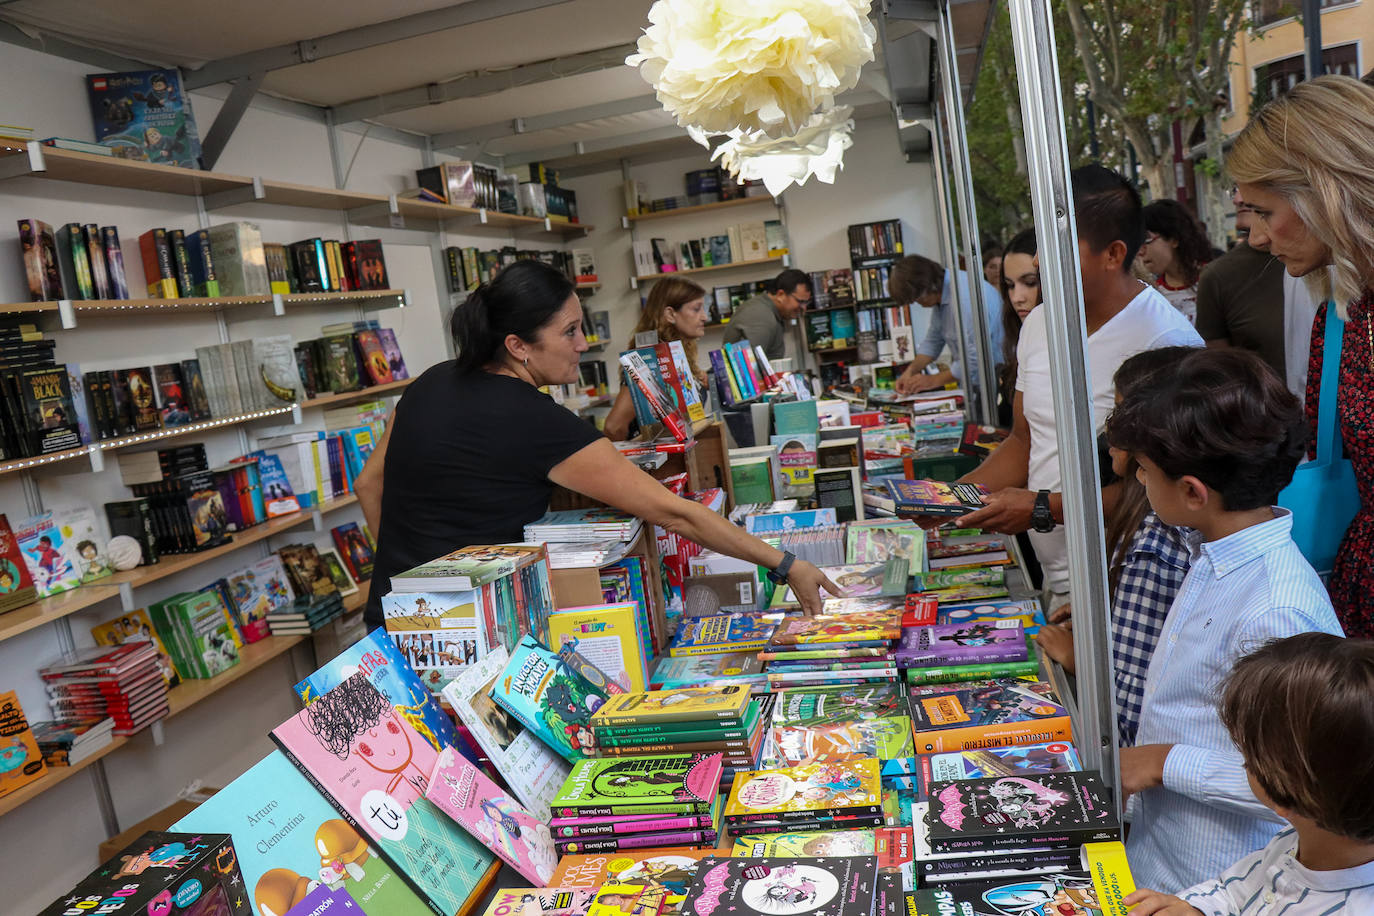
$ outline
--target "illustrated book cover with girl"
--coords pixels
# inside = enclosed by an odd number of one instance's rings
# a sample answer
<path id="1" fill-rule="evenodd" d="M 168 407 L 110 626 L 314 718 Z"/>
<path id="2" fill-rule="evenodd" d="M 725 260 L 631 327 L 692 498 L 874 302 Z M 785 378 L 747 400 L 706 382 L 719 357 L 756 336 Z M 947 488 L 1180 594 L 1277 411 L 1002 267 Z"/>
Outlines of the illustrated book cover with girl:
<path id="1" fill-rule="evenodd" d="M 462 908 L 495 858 L 439 810 L 424 794 L 439 755 L 372 684 L 364 671 L 349 677 L 271 732 L 272 740 L 354 828 L 371 838 L 384 856 L 438 915 L 445 916 Z"/>
<path id="2" fill-rule="evenodd" d="M 932 782 L 928 787 L 930 806 L 925 815 L 931 850 L 936 853 L 997 850 L 1007 848 L 1060 847 L 1120 839 L 1120 825 L 1108 792 L 1094 771 Z"/>
<path id="3" fill-rule="evenodd" d="M 731 787 L 725 811 L 726 824 L 777 819 L 805 819 L 820 816 L 880 814 L 882 793 L 879 762 L 872 758 L 829 764 L 818 764 L 741 773 L 737 774 Z"/>
<path id="4" fill-rule="evenodd" d="M 786 858 L 778 857 L 708 859 L 702 862 L 680 907 L 684 916 L 799 916 L 872 916 L 878 876 L 877 859 L 872 856 Z"/>
<path id="5" fill-rule="evenodd" d="M 611 697 L 592 716 L 592 729 L 703 721 L 738 720 L 744 716 L 751 699 L 750 687 L 740 685 L 728 685 L 720 687 L 688 687 L 665 690 L 623 694 Z"/>
<path id="6" fill-rule="evenodd" d="M 1027 645 L 1023 626 L 1019 620 L 1010 619 L 987 622 L 936 625 L 905 629 L 896 652 L 897 662 L 903 667 L 921 667 L 935 665 L 960 665 L 1017 662 L 1027 660 Z"/>
<path id="7" fill-rule="evenodd" d="M 556 817 L 575 817 L 608 808 L 625 809 L 614 812 L 620 814 L 633 813 L 634 808 L 640 806 L 653 809 L 653 813 L 665 814 L 672 809 L 683 815 L 706 813 L 716 798 L 721 776 L 722 756 L 717 754 L 687 754 L 619 759 L 589 759 L 574 763 L 567 781 L 551 805 Z"/>
<path id="8" fill-rule="evenodd" d="M 558 861 L 549 827 L 526 810 L 452 747 L 446 747 L 440 753 L 425 793 L 430 801 L 525 878 L 540 886 L 547 885 Z"/>
<path id="9" fill-rule="evenodd" d="M 483 916 L 584 916 L 596 895 L 595 889 L 585 888 L 540 887 L 536 888 L 505 888 L 496 890 Z"/>
<path id="10" fill-rule="evenodd" d="M 671 894 L 685 894 L 702 860 L 711 856 L 715 850 L 681 846 L 636 849 L 605 853 L 571 854 L 562 857 L 551 881 L 554 886 L 565 888 L 599 888 L 609 883 L 664 887 Z"/>
<path id="11" fill-rule="evenodd" d="M 514 648 L 505 667 L 491 689 L 491 698 L 558 754 L 571 763 L 592 756 L 596 744 L 590 725 L 591 717 L 606 701 L 606 694 L 580 673 L 563 655 L 554 652 L 531 636 L 525 635 Z"/>
<path id="12" fill-rule="evenodd" d="M 900 609 L 881 611 L 860 611 L 838 614 L 823 613 L 812 617 L 793 617 L 784 620 L 773 633 L 769 646 L 776 647 L 838 643 L 866 643 L 896 640 L 901 637 Z"/>

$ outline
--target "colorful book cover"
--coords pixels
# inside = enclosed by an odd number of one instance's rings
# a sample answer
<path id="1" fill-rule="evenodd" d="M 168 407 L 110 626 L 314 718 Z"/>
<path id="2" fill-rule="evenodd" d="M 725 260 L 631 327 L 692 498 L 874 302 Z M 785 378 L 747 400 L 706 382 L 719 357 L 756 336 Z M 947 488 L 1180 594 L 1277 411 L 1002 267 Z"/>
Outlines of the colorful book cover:
<path id="1" fill-rule="evenodd" d="M 999 566 L 974 566 L 968 568 L 953 570 L 939 570 L 923 574 L 917 574 L 914 578 L 914 590 L 919 591 L 937 590 L 972 585 L 989 585 L 1000 586 L 1005 584 L 1005 570 Z"/>
<path id="2" fill-rule="evenodd" d="M 729 614 L 683 620 L 669 648 L 669 656 L 705 655 L 761 649 L 767 646 L 777 624 L 777 618 L 770 615 Z"/>
<path id="3" fill-rule="evenodd" d="M 804 725 L 774 724 L 769 732 L 769 739 L 763 754 L 763 764 L 770 767 L 787 767 L 821 763 L 834 763 L 869 758 L 892 760 L 911 756 L 915 749 L 912 740 L 910 719 L 903 714 L 872 718 L 857 718 Z"/>
<path id="4" fill-rule="evenodd" d="M 844 856 L 871 856 L 877 847 L 872 829 L 862 830 L 809 830 L 802 833 L 769 833 L 737 836 L 729 856 L 733 859 L 755 859 L 765 856 L 784 858 Z"/>
<path id="5" fill-rule="evenodd" d="M 684 895 L 669 894 L 664 888 L 632 885 L 608 884 L 600 888 L 588 910 L 587 916 L 661 916 L 665 912 L 677 912 Z"/>
<path id="6" fill-rule="evenodd" d="M 770 648 L 860 642 L 892 641 L 901 637 L 900 610 L 866 611 L 838 614 L 825 613 L 811 617 L 791 617 L 779 624 L 770 641 Z"/>
<path id="7" fill-rule="evenodd" d="M 429 800 L 524 877 L 538 885 L 547 885 L 557 863 L 552 836 L 546 823 L 539 821 L 451 747 L 446 747 L 440 753 L 425 793 Z"/>
<path id="8" fill-rule="evenodd" d="M 852 598 L 906 595 L 905 576 L 899 587 L 885 591 L 885 582 L 888 576 L 889 562 L 856 564 L 822 567 L 822 572 L 838 585 L 845 597 Z M 799 605 L 798 601 L 790 586 L 785 589 L 779 588 L 775 593 L 772 607 L 779 608 Z"/>
<path id="9" fill-rule="evenodd" d="M 567 644 L 631 695 L 647 689 L 646 661 L 638 629 L 639 612 L 637 604 L 629 602 L 560 609 L 548 617 L 549 636 L 552 647 L 560 649 Z"/>
<path id="10" fill-rule="evenodd" d="M 371 581 L 375 559 L 373 551 L 363 534 L 357 522 L 349 522 L 331 529 L 331 537 L 354 580 L 360 583 Z"/>
<path id="11" fill-rule="evenodd" d="M 935 781 L 951 781 L 968 779 L 1069 772 L 1082 770 L 1081 761 L 1073 745 L 1066 741 L 1040 744 L 920 755 L 917 759 L 919 782 L 918 800 L 927 800 L 926 786 Z"/>
<path id="12" fill-rule="evenodd" d="M 344 816 L 351 823 L 369 836 L 412 886 L 440 914 L 453 913 L 463 906 L 494 858 L 423 796 L 439 755 L 372 684 L 364 671 L 349 677 L 271 732 L 273 740 Z"/>
<path id="13" fill-rule="evenodd" d="M 969 686 L 953 685 L 949 689 L 911 698 L 910 704 L 916 751 L 922 754 L 1072 740 L 1068 713 L 1048 683 L 1016 679 L 1000 679 L 989 684 Z"/>
<path id="14" fill-rule="evenodd" d="M 62 550 L 79 573 L 83 585 L 113 574 L 114 570 L 107 551 L 107 543 L 100 530 L 93 507 L 83 506 L 53 511 L 53 522 L 63 538 Z"/>
<path id="15" fill-rule="evenodd" d="M 894 500 L 898 512 L 935 516 L 960 516 L 984 507 L 983 497 L 988 495 L 987 489 L 977 484 L 948 483 L 928 480 L 896 480 L 888 479 L 886 483 L 890 497 Z"/>
<path id="16" fill-rule="evenodd" d="M 399 652 L 394 641 L 382 628 L 373 630 L 294 687 L 303 704 L 307 706 L 357 672 L 365 672 L 371 682 L 392 704 L 399 715 L 436 750 L 459 745 L 458 733 L 451 719 L 443 711 Z"/>
<path id="17" fill-rule="evenodd" d="M 90 74 L 86 76 L 88 95 L 97 141 L 114 149 L 117 156 L 197 169 L 201 154 L 200 141 L 190 102 L 183 89 L 178 69 L 156 69 L 115 73 Z"/>
<path id="18" fill-rule="evenodd" d="M 1114 841 L 1084 844 L 1081 853 L 1082 865 L 1091 877 L 1094 892 L 1105 916 L 1126 916 L 1128 909 L 1123 902 L 1124 898 L 1135 892 L 1136 888 L 1123 843 Z"/>
<path id="19" fill-rule="evenodd" d="M 877 859 L 871 855 L 829 857 L 775 858 L 771 857 L 710 859 L 702 863 L 681 906 L 681 912 L 690 916 L 790 916 L 872 916 L 878 876 Z"/>
<path id="20" fill-rule="evenodd" d="M 583 888 L 542 887 L 538 888 L 499 888 L 495 890 L 488 906 L 482 916 L 586 916 L 587 909 L 598 892 L 594 888 Z"/>
<path id="21" fill-rule="evenodd" d="M 906 916 L 945 916 L 949 914 L 970 914 L 974 916 L 1057 916 L 1117 916 L 1126 910 L 1112 911 L 1104 909 L 1089 875 L 1057 869 L 1056 873 L 967 881 L 926 887 L 907 895 Z"/>
<path id="22" fill-rule="evenodd" d="M 913 568 L 920 569 L 925 547 L 925 532 L 912 521 L 884 519 L 851 523 L 846 531 L 846 564 L 862 564 L 887 561 L 892 556 L 904 557 Z"/>
<path id="23" fill-rule="evenodd" d="M 720 655 L 665 657 L 660 660 L 649 680 L 649 688 L 655 690 L 670 689 L 693 685 L 711 686 L 732 683 L 760 683 L 763 663 L 754 652 L 733 652 Z"/>
<path id="24" fill-rule="evenodd" d="M 16 593 L 34 588 L 34 582 L 16 536 L 4 514 L 0 514 L 0 601 L 7 599 L 18 600 Z"/>
<path id="25" fill-rule="evenodd" d="M 462 548 L 391 577 L 393 590 L 403 593 L 448 590 L 463 591 L 472 589 L 509 575 L 540 550 L 527 545 L 475 545 Z"/>
<path id="26" fill-rule="evenodd" d="M 285 914 L 321 887 L 346 892 L 366 916 L 429 916 L 431 910 L 378 853 L 376 847 L 354 829 L 279 751 L 274 751 L 180 819 L 171 829 L 190 833 L 229 828 L 254 914 Z"/>
<path id="27" fill-rule="evenodd" d="M 839 814 L 880 813 L 881 798 L 880 765 L 873 758 L 830 764 L 816 764 L 737 774 L 731 787 L 725 811 L 726 821 L 741 820 L 788 819 Z"/>
<path id="28" fill-rule="evenodd" d="M 169 363 L 156 365 L 152 367 L 162 425 L 164 428 L 188 425 L 193 422 L 193 414 L 185 390 L 185 386 L 180 363 Z"/>
<path id="29" fill-rule="evenodd" d="M 614 760 L 610 759 L 581 760 L 573 764 L 569 777 L 552 803 L 553 810 L 561 817 L 576 817 L 578 811 L 614 807 L 627 809 L 639 805 L 657 807 L 679 805 L 699 813 L 708 810 L 718 794 L 722 765 L 721 754 L 682 754 Z"/>
<path id="30" fill-rule="evenodd" d="M 145 609 L 137 608 L 91 628 L 92 637 L 97 645 L 113 646 L 131 642 L 151 642 L 157 650 L 159 669 L 169 689 L 180 684 L 180 677 L 158 633 L 152 624 Z"/>
<path id="31" fill-rule="evenodd" d="M 606 700 L 606 695 L 572 667 L 562 655 L 552 652 L 528 634 L 516 645 L 505 668 L 492 689 L 492 698 L 515 717 L 528 729 L 568 761 L 573 762 L 592 755 L 595 744 L 590 722 L 592 715 Z"/>
<path id="32" fill-rule="evenodd" d="M 748 686 L 731 685 L 722 687 L 690 687 L 619 695 L 609 698 L 591 718 L 593 729 L 675 723 L 699 722 L 704 723 L 719 720 L 738 720 L 743 717 L 750 701 L 750 690 Z"/>
<path id="33" fill-rule="evenodd" d="M 1018 662 L 1027 660 L 1027 644 L 1022 624 L 1016 620 L 999 620 L 993 622 L 927 626 L 904 629 L 896 652 L 898 663 L 903 667 L 920 667 L 934 665 L 964 665 Z"/>
<path id="34" fill-rule="evenodd" d="M 240 628 L 246 642 L 254 642 L 270 634 L 267 615 L 292 603 L 292 597 L 288 578 L 280 557 L 274 554 L 233 572 L 226 579 L 230 596 L 238 613 Z"/>
<path id="35" fill-rule="evenodd" d="M 402 380 L 410 377 L 393 329 L 389 328 L 380 328 L 377 333 L 384 351 L 387 357 L 393 380 Z"/>
<path id="36" fill-rule="evenodd" d="M 64 549 L 65 541 L 54 519 L 54 512 L 48 511 L 31 517 L 22 522 L 14 532 L 15 537 L 39 596 L 46 597 L 77 587 L 81 584 L 80 569 Z"/>
<path id="37" fill-rule="evenodd" d="M 971 603 L 1005 598 L 1010 594 L 1006 586 L 986 585 L 964 585 L 931 591 L 924 593 L 935 597 L 939 605 Z"/>
<path id="38" fill-rule="evenodd" d="M 0 694 L 0 798 L 40 778 L 46 771 L 43 758 L 15 691 Z"/>
<path id="39" fill-rule="evenodd" d="M 702 860 L 713 855 L 716 850 L 678 846 L 626 850 L 603 853 L 564 855 L 550 882 L 555 886 L 565 888 L 600 888 L 608 883 L 661 888 L 671 895 L 685 894 Z"/>
<path id="40" fill-rule="evenodd" d="M 929 785 L 930 808 L 926 815 L 931 849 L 935 852 L 987 851 L 1008 848 L 1031 848 L 1044 845 L 1075 846 L 1089 842 L 1119 840 L 1120 825 L 1106 788 L 1092 771 L 937 782 Z"/>

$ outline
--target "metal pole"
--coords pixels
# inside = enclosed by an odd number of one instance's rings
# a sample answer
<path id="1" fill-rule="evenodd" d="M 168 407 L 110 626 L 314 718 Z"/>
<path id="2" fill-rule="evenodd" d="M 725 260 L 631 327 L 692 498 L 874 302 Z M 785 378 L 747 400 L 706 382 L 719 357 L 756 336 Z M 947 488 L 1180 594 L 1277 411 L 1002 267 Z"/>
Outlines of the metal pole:
<path id="1" fill-rule="evenodd" d="M 1305 62 L 1305 78 L 1310 80 L 1325 73 L 1322 49 L 1321 10 L 1321 0 L 1302 0 L 1302 21 L 1304 32 Z"/>
<path id="2" fill-rule="evenodd" d="M 1010 11 L 1043 288 L 1066 533 L 1074 611 L 1074 637 L 1080 717 L 1074 734 L 1087 767 L 1100 770 L 1104 781 L 1114 790 L 1120 783 L 1116 736 L 1104 535 L 1094 423 L 1085 354 L 1087 337 L 1054 31 L 1048 0 L 1009 0 Z"/>
<path id="3" fill-rule="evenodd" d="M 967 340 L 964 332 L 963 315 L 963 297 L 958 286 L 957 246 L 952 202 L 949 195 L 950 175 L 949 163 L 946 157 L 945 128 L 944 120 L 937 111 L 932 119 L 933 137 L 932 163 L 935 169 L 935 186 L 940 217 L 937 222 L 940 230 L 941 256 L 949 274 L 948 291 L 955 320 L 957 342 L 946 341 L 952 352 L 959 354 L 961 370 L 964 374 L 963 384 L 966 406 L 972 407 L 968 363 Z"/>
<path id="4" fill-rule="evenodd" d="M 972 411 L 984 423 L 996 423 L 997 377 L 995 365 L 1000 354 L 992 353 L 987 318 L 987 303 L 984 298 L 980 236 L 976 209 L 973 202 L 971 170 L 949 1 L 940 4 L 940 33 L 936 43 L 939 54 L 943 101 L 950 143 L 951 175 L 959 208 L 963 233 L 963 248 L 967 269 L 980 392 L 978 406 Z M 965 361 L 965 386 L 971 382 Z M 966 398 L 972 394 L 966 390 Z"/>

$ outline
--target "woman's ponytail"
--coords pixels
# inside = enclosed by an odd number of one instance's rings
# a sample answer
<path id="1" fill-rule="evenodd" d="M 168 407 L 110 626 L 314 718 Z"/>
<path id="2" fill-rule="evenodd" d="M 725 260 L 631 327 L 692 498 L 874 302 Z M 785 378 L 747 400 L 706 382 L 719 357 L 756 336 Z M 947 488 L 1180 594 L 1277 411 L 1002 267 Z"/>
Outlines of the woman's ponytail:
<path id="1" fill-rule="evenodd" d="M 563 306 L 574 291 L 573 283 L 560 271 L 539 261 L 528 259 L 517 261 L 501 270 L 490 282 L 479 284 L 452 313 L 450 327 L 457 351 L 457 367 L 462 375 L 476 372 L 502 360 L 507 337 L 513 334 L 532 344 L 541 330 Z"/>

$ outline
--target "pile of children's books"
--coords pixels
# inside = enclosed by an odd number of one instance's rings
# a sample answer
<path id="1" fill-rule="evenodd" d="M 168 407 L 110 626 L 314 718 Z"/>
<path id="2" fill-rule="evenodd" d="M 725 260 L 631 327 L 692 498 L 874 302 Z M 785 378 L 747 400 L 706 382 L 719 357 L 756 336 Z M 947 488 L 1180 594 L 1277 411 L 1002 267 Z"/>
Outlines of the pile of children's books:
<path id="1" fill-rule="evenodd" d="M 783 620 L 773 632 L 768 647 L 759 657 L 765 659 L 768 682 L 774 688 L 789 686 L 813 686 L 836 683 L 867 683 L 896 680 L 898 675 L 892 647 L 902 635 L 901 620 L 902 599 L 877 597 L 826 600 L 823 613 L 813 617 L 795 616 Z"/>
<path id="2" fill-rule="evenodd" d="M 47 766 L 52 767 L 77 765 L 111 743 L 113 738 L 114 719 L 108 716 L 103 718 L 91 718 L 78 722 L 41 721 L 32 724 L 33 736 Z"/>
<path id="3" fill-rule="evenodd" d="M 337 591 L 329 594 L 301 596 L 292 603 L 270 611 L 265 618 L 273 636 L 307 635 L 316 631 L 342 616 L 344 612 L 343 596 Z"/>
<path id="4" fill-rule="evenodd" d="M 884 822 L 879 763 L 871 758 L 835 763 L 819 763 L 787 768 L 740 773 L 735 776 L 724 811 L 725 830 L 732 836 L 807 831 L 829 831 L 882 826 Z"/>
<path id="5" fill-rule="evenodd" d="M 168 714 L 167 684 L 158 665 L 158 653 L 150 642 L 134 642 L 112 647 L 95 646 L 72 653 L 55 663 L 38 669 L 46 688 L 54 720 L 60 724 L 83 725 L 109 717 L 114 720 L 113 735 L 128 736 Z"/>

